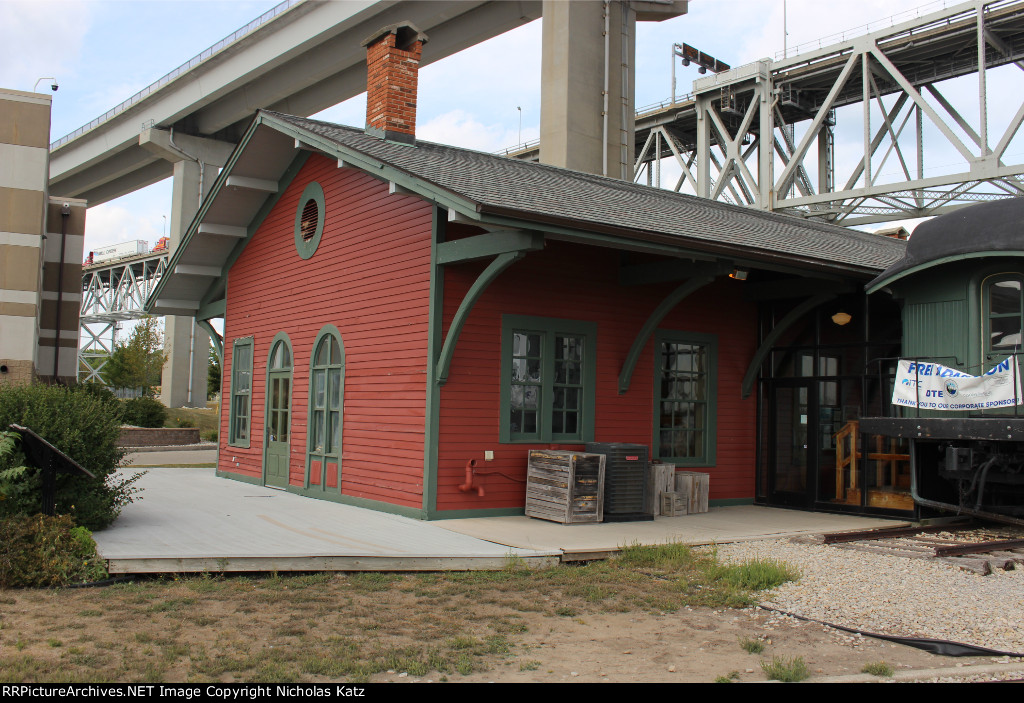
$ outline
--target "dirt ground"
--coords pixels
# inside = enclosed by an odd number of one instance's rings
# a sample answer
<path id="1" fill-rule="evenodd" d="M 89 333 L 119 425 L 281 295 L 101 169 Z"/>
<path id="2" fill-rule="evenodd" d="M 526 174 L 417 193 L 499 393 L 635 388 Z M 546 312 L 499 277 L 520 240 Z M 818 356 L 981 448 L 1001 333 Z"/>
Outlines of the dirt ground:
<path id="1" fill-rule="evenodd" d="M 865 664 L 884 661 L 896 670 L 951 667 L 994 662 L 991 658 L 953 659 L 849 634 L 749 607 L 735 608 L 692 605 L 704 586 L 683 588 L 663 575 L 598 567 L 605 572 L 565 569 L 539 574 L 322 574 L 261 578 L 194 578 L 122 584 L 106 588 L 0 591 L 0 682 L 169 682 L 458 681 L 501 682 L 711 682 L 726 675 L 740 681 L 766 681 L 761 662 L 802 657 L 812 678 L 859 673 Z M 762 653 L 747 653 L 740 641 L 763 643 Z"/>
<path id="2" fill-rule="evenodd" d="M 754 682 L 767 680 L 760 663 L 778 657 L 789 660 L 802 656 L 812 677 L 858 674 L 866 664 L 884 661 L 896 670 L 931 669 L 992 662 L 988 658 L 952 659 L 870 638 L 856 637 L 833 629 L 788 618 L 773 617 L 754 608 L 736 611 L 699 608 L 666 615 L 632 614 L 598 614 L 581 618 L 538 621 L 521 639 L 520 649 L 512 660 L 499 662 L 491 671 L 471 674 L 464 680 L 506 682 L 565 682 L 569 681 L 648 682 L 710 682 L 737 671 L 736 681 Z M 747 653 L 740 645 L 741 638 L 760 638 L 766 646 L 761 654 Z M 537 669 L 523 670 L 524 661 L 528 668 L 537 661 Z"/>

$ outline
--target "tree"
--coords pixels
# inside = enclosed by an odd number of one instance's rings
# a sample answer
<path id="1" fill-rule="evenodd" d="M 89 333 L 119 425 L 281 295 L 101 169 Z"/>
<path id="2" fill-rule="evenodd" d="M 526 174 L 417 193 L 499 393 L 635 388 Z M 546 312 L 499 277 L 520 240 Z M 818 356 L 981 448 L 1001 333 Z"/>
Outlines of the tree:
<path id="1" fill-rule="evenodd" d="M 220 357 L 211 343 L 209 350 L 208 375 L 208 399 L 213 398 L 221 391 L 221 366 Z"/>
<path id="2" fill-rule="evenodd" d="M 105 381 L 109 386 L 127 388 L 142 388 L 144 395 L 152 395 L 152 388 L 160 383 L 162 370 L 167 357 L 162 348 L 162 336 L 156 318 L 146 316 L 137 324 L 126 342 L 117 344 L 102 372 Z"/>

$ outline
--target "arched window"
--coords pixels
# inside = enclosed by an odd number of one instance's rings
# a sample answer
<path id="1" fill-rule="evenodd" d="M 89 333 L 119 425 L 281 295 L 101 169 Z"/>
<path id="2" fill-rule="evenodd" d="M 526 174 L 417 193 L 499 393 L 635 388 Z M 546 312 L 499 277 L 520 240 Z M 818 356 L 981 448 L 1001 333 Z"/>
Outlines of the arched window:
<path id="1" fill-rule="evenodd" d="M 1001 355 L 1022 351 L 1022 329 L 1024 329 L 1024 284 L 1024 275 L 1013 273 L 1003 273 L 987 277 L 983 284 L 983 314 L 985 355 Z"/>
<path id="2" fill-rule="evenodd" d="M 339 331 L 332 326 L 326 326 L 318 335 L 313 347 L 310 372 L 307 480 L 310 486 L 318 486 L 323 490 L 340 489 L 344 376 L 344 349 Z"/>

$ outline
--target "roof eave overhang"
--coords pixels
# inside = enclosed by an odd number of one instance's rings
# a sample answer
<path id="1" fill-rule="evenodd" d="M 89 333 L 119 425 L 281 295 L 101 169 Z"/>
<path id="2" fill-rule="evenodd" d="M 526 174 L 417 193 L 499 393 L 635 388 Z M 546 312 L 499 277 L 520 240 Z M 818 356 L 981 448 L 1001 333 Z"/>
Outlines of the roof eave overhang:
<path id="1" fill-rule="evenodd" d="M 860 266 L 793 255 L 789 253 L 773 252 L 732 244 L 717 244 L 709 241 L 656 232 L 616 227 L 589 222 L 582 228 L 580 221 L 482 205 L 479 209 L 479 220 L 501 224 L 510 221 L 528 222 L 536 229 L 569 238 L 577 238 L 582 241 L 602 240 L 605 245 L 623 248 L 635 248 L 636 243 L 645 244 L 663 253 L 718 260 L 727 259 L 737 263 L 783 272 L 803 271 L 828 276 L 869 279 L 879 274 L 881 267 Z"/>
<path id="2" fill-rule="evenodd" d="M 191 315 L 208 308 L 210 302 L 223 297 L 226 286 L 227 269 L 253 234 L 255 219 L 260 208 L 254 207 L 238 213 L 238 220 L 230 222 L 219 221 L 213 226 L 245 228 L 245 233 L 239 246 L 213 260 L 204 261 L 206 268 L 217 268 L 219 273 L 186 286 L 194 293 L 187 299 L 182 299 L 181 288 L 182 266 L 203 234 L 202 228 L 208 221 L 208 215 L 232 175 L 235 166 L 250 144 L 260 127 L 267 127 L 294 140 L 294 148 L 318 152 L 338 160 L 340 165 L 357 168 L 381 180 L 396 182 L 418 196 L 471 217 L 477 217 L 477 203 L 427 181 L 417 178 L 408 172 L 260 110 L 255 117 L 225 165 L 169 261 L 166 273 L 157 285 L 146 306 L 146 311 L 154 314 Z M 275 173 L 261 174 L 266 179 L 279 181 L 285 173 L 279 168 Z"/>

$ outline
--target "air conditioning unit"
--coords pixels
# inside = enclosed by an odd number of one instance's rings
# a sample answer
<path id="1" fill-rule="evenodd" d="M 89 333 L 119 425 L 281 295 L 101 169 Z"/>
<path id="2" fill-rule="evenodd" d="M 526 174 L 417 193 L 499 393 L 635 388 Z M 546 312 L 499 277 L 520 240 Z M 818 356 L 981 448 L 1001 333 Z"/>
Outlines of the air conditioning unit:
<path id="1" fill-rule="evenodd" d="M 640 444 L 618 443 L 586 443 L 585 452 L 605 455 L 604 503 L 603 518 L 605 522 L 642 521 L 654 519 L 654 478 L 650 467 L 648 446 Z"/>

